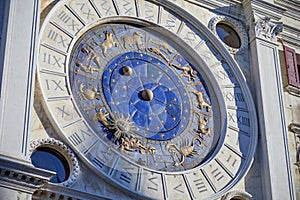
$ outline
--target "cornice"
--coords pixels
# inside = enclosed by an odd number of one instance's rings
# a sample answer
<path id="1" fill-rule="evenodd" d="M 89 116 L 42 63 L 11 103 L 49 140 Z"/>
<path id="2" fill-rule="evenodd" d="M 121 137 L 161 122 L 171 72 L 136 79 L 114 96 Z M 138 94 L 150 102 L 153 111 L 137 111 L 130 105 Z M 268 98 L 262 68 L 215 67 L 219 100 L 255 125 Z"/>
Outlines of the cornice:
<path id="1" fill-rule="evenodd" d="M 282 7 L 286 8 L 286 12 L 283 14 L 286 16 L 294 19 L 299 20 L 300 12 L 300 1 L 298 0 L 275 0 L 275 4 L 282 6 Z"/>
<path id="2" fill-rule="evenodd" d="M 0 185 L 11 188 L 20 190 L 26 192 L 32 192 L 32 193 L 37 189 L 41 187 L 49 181 L 55 173 L 47 170 L 36 168 L 32 166 L 25 164 L 9 160 L 2 158 L 0 158 Z"/>
<path id="3" fill-rule="evenodd" d="M 240 19 L 238 20 L 245 18 L 243 17 L 242 8 L 242 0 L 226 0 L 222 1 L 214 0 L 183 0 L 186 2 L 205 8 L 211 11 L 212 12 L 223 15 L 233 17 L 231 18 Z"/>
<path id="4" fill-rule="evenodd" d="M 289 26 L 285 24 L 284 23 L 284 27 L 283 32 L 280 33 L 280 36 L 284 42 L 284 43 L 289 44 L 292 46 L 294 46 L 300 48 L 300 30 L 293 27 Z M 297 93 L 299 93 L 298 91 Z"/>
<path id="5" fill-rule="evenodd" d="M 267 16 L 273 19 L 274 20 L 279 21 L 282 17 L 286 9 L 281 6 L 273 4 L 274 3 L 269 3 L 265 1 L 257 0 L 244 0 L 244 2 L 248 1 L 251 3 L 253 11 L 258 15 L 265 16 Z"/>
<path id="6" fill-rule="evenodd" d="M 98 195 L 100 194 L 95 195 L 83 192 L 69 188 L 63 187 L 59 185 L 51 184 L 52 183 L 48 184 L 36 191 L 33 195 L 33 199 L 38 199 L 42 200 L 46 199 L 57 200 L 65 199 L 72 200 L 91 200 L 89 199 L 98 200 L 111 200 L 112 198 L 105 197 L 104 195 Z"/>

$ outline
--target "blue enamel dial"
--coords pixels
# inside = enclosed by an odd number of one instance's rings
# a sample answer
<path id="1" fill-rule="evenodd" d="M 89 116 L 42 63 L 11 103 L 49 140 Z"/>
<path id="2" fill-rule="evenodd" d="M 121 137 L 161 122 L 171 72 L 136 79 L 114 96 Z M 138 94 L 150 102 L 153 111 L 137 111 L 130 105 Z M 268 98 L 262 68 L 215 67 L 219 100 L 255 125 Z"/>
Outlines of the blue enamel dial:
<path id="1" fill-rule="evenodd" d="M 102 84 L 105 98 L 112 112 L 120 113 L 124 116 L 130 116 L 130 118 L 139 129 L 135 132 L 144 137 L 155 140 L 167 140 L 175 137 L 186 128 L 190 114 L 190 102 L 184 85 L 179 77 L 166 65 L 157 59 L 149 55 L 136 52 L 128 52 L 117 57 L 110 62 L 103 74 Z M 149 90 L 153 96 L 152 100 L 143 99 L 142 94 L 144 90 Z M 127 66 L 132 72 L 130 75 L 122 73 L 122 69 Z"/>
<path id="2" fill-rule="evenodd" d="M 215 142 L 213 130 L 213 111 L 209 94 L 199 66 L 195 67 L 176 49 L 172 45 L 172 41 L 166 41 L 162 39 L 153 32 L 129 25 L 115 24 L 106 24 L 89 30 L 75 44 L 73 56 L 70 60 L 70 81 L 73 95 L 82 114 L 96 134 L 109 146 L 133 162 L 160 171 L 178 171 L 191 169 L 201 164 L 206 158 Z"/>

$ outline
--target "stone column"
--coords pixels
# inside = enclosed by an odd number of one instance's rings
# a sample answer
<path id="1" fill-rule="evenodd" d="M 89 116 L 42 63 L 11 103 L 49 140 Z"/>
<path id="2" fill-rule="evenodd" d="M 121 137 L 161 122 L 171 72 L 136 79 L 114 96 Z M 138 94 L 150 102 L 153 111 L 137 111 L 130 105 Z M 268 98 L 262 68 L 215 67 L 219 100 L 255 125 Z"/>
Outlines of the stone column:
<path id="1" fill-rule="evenodd" d="M 263 12 L 259 1 L 253 0 L 244 0 L 243 5 L 245 10 L 250 36 L 251 65 L 252 81 L 252 90 L 254 94 L 259 123 L 259 137 L 260 161 L 262 164 L 262 171 L 263 199 L 272 200 L 291 199 L 295 199 L 292 181 L 287 139 L 287 128 L 284 115 L 283 96 L 283 89 L 280 70 L 280 66 L 278 52 L 277 40 L 276 36 L 278 32 L 282 31 L 282 24 L 268 16 Z M 268 13 L 274 12 L 274 16 L 278 15 L 279 8 L 267 3 L 264 7 L 268 7 Z"/>
<path id="2" fill-rule="evenodd" d="M 39 0 L 28 0 L 24 1 L 16 0 L 6 0 L 5 4 L 1 35 L 1 41 L 0 50 L 1 58 L 0 67 L 2 71 L 2 80 L 0 83 L 1 88 L 0 101 L 0 189 L 1 199 L 31 199 L 31 194 L 38 188 L 50 180 L 53 173 L 48 171 L 35 168 L 29 163 L 28 146 L 28 137 L 31 109 L 32 109 L 36 59 L 37 38 L 39 27 Z"/>

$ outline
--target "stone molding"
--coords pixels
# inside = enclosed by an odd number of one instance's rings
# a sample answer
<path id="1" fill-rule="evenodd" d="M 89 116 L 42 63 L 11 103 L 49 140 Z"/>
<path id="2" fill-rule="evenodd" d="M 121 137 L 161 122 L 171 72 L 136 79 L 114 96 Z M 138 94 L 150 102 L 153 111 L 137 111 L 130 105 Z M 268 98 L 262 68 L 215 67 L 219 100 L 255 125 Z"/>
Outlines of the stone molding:
<path id="1" fill-rule="evenodd" d="M 230 192 L 229 192 L 222 197 L 221 200 L 228 200 L 235 199 L 246 200 L 250 200 L 252 199 L 252 195 L 249 194 L 249 193 L 239 190 L 235 190 Z"/>
<path id="2" fill-rule="evenodd" d="M 36 148 L 41 147 L 49 147 L 54 149 L 61 153 L 65 156 L 68 161 L 68 162 L 71 167 L 70 172 L 71 170 L 71 173 L 69 177 L 66 181 L 63 182 L 58 184 L 63 186 L 68 187 L 74 184 L 79 176 L 80 172 L 79 164 L 77 159 L 73 151 L 66 145 L 62 142 L 53 138 L 42 138 L 44 139 L 40 139 L 32 141 L 31 141 L 30 145 L 30 149 L 29 151 L 30 155 L 34 152 Z"/>
<path id="3" fill-rule="evenodd" d="M 287 85 L 286 87 L 286 91 L 287 90 L 289 94 L 299 97 L 300 97 L 300 89 L 291 85 Z"/>
<path id="4" fill-rule="evenodd" d="M 243 19 L 243 13 L 242 6 L 241 2 L 238 2 L 234 0 L 225 1 L 213 0 L 200 0 L 202 1 L 196 0 L 184 0 L 184 1 L 198 6 L 203 7 L 210 10 L 215 13 L 222 14 L 220 15 L 225 15 L 238 19 Z"/>
<path id="5" fill-rule="evenodd" d="M 229 52 L 233 54 L 242 53 L 248 48 L 248 41 L 249 41 L 247 33 L 242 23 L 232 18 L 227 16 L 223 16 L 219 15 L 211 19 L 209 23 L 209 27 L 212 31 L 219 39 L 228 50 Z M 218 37 L 216 29 L 216 25 L 221 22 L 228 25 L 236 31 L 240 38 L 241 42 L 241 47 L 239 48 L 235 48 L 231 47 L 226 44 Z"/>
<path id="6" fill-rule="evenodd" d="M 62 186 L 56 184 L 52 184 L 50 183 L 41 188 L 33 193 L 32 199 L 35 200 L 46 200 L 44 199 L 59 200 L 65 199 L 72 200 L 80 200 L 84 199 L 101 200 L 106 200 L 113 199 L 102 195 L 104 196 L 102 196 L 98 194 L 96 195 L 90 194 L 76 190 L 70 188 L 66 188 Z"/>
<path id="7" fill-rule="evenodd" d="M 253 17 L 254 21 L 253 21 L 255 29 L 255 36 L 269 41 L 276 42 L 277 40 L 276 36 L 277 36 L 280 31 L 281 33 L 283 29 L 283 25 L 282 22 L 273 22 L 269 16 L 262 17 L 254 14 Z"/>
<path id="8" fill-rule="evenodd" d="M 36 168 L 32 166 L 26 164 L 13 161 L 2 158 L 0 158 L 0 185 L 11 188 L 19 190 L 26 192 L 30 192 L 32 193 L 37 189 L 41 187 L 49 181 L 55 173 L 52 172 L 47 170 L 41 169 Z"/>
<path id="9" fill-rule="evenodd" d="M 287 9 L 286 10 L 284 13 L 285 16 L 298 20 L 299 20 L 300 13 L 300 9 L 299 2 L 298 0 L 274 0 L 275 4 L 279 5 Z"/>
<path id="10" fill-rule="evenodd" d="M 299 29 L 297 29 L 293 27 L 289 26 L 286 24 L 284 24 L 284 29 L 282 33 L 280 33 L 280 37 L 281 37 L 284 43 L 285 44 L 289 44 L 289 46 L 294 46 L 295 48 L 299 48 L 300 40 L 300 33 Z"/>

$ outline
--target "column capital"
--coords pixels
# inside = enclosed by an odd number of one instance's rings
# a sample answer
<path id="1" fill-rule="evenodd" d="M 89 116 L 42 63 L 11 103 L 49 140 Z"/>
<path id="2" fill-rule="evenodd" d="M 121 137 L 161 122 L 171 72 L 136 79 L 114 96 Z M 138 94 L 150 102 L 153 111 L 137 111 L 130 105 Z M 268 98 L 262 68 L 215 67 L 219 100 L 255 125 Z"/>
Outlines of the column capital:
<path id="1" fill-rule="evenodd" d="M 250 43 L 255 39 L 261 39 L 265 41 L 275 43 L 276 41 L 276 37 L 283 29 L 283 23 L 279 21 L 282 18 L 283 14 L 286 10 L 279 6 L 267 2 L 256 0 L 244 0 L 242 3 L 244 10 L 246 21 L 249 31 Z"/>
<path id="2" fill-rule="evenodd" d="M 257 37 L 261 39 L 273 42 L 275 42 L 277 41 L 276 37 L 280 31 L 281 33 L 283 29 L 283 23 L 281 22 L 277 22 L 271 19 L 271 17 L 267 16 L 260 16 L 254 13 L 253 14 L 253 24 L 252 35 L 250 30 L 250 38 Z"/>

